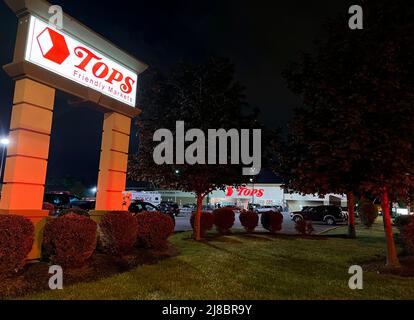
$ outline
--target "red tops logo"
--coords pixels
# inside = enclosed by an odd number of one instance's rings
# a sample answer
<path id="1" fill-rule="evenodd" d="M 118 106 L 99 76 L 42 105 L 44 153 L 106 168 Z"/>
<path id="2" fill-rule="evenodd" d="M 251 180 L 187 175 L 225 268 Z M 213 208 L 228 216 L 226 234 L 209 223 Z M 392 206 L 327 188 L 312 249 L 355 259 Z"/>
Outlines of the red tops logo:
<path id="1" fill-rule="evenodd" d="M 83 58 L 82 62 L 78 65 L 75 66 L 83 71 L 87 71 L 86 69 L 88 66 L 92 66 L 92 72 L 94 76 L 101 79 L 104 78 L 107 83 L 112 84 L 114 81 L 120 83 L 124 80 L 124 81 L 120 86 L 122 92 L 127 94 L 132 92 L 132 86 L 135 82 L 131 77 L 127 77 L 124 79 L 124 75 L 119 71 L 113 68 L 110 69 L 105 63 L 98 61 L 102 59 L 102 58 L 94 54 L 86 48 L 78 46 L 80 47 L 76 47 L 74 51 L 77 57 Z"/>
<path id="2" fill-rule="evenodd" d="M 124 76 L 122 72 L 112 67 L 101 61 L 103 58 L 94 53 L 86 47 L 78 46 L 73 50 L 76 57 L 80 58 L 79 63 L 73 67 L 75 67 L 85 72 L 92 73 L 97 79 L 101 79 L 111 85 L 118 83 L 122 92 L 128 94 L 132 92 L 135 80 L 128 76 Z M 47 26 L 37 37 L 37 41 L 41 50 L 43 57 L 57 64 L 62 65 L 71 54 L 65 36 L 48 27 Z"/>
<path id="3" fill-rule="evenodd" d="M 253 196 L 262 197 L 264 194 L 264 189 L 257 189 L 245 187 L 241 186 L 243 187 L 238 187 L 236 190 L 236 195 L 239 196 Z M 233 196 L 234 190 L 236 188 L 230 187 L 232 186 L 227 186 L 226 189 L 226 196 L 230 197 Z"/>

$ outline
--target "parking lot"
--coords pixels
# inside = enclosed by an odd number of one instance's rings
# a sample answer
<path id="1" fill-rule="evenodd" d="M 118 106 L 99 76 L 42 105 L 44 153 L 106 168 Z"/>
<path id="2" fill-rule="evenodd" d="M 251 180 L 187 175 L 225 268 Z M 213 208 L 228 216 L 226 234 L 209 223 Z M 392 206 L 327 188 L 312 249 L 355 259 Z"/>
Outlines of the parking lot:
<path id="1" fill-rule="evenodd" d="M 180 214 L 180 215 L 176 217 L 176 225 L 175 230 L 176 232 L 183 231 L 187 231 L 192 230 L 190 222 L 190 215 L 184 215 Z M 286 212 L 282 212 L 284 217 L 283 222 L 281 233 L 292 234 L 296 233 L 295 227 L 295 223 L 291 219 L 290 214 Z M 332 226 L 329 226 L 323 223 L 318 222 L 314 222 L 313 225 L 315 231 L 313 232 L 316 234 L 320 233 L 328 229 L 332 228 Z M 240 215 L 236 214 L 235 221 L 233 228 L 236 229 L 244 229 L 240 223 L 239 216 Z M 259 219 L 259 224 L 254 231 L 267 231 L 261 226 L 260 221 L 260 216 Z M 344 223 L 339 224 L 343 225 Z"/>

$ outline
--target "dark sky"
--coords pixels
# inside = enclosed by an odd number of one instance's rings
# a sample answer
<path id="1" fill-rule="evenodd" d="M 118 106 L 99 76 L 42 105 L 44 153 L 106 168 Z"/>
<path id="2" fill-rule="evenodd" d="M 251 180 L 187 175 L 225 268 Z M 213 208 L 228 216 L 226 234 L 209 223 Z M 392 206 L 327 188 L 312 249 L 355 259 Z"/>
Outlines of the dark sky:
<path id="1" fill-rule="evenodd" d="M 260 108 L 263 120 L 268 127 L 284 126 L 292 115 L 292 108 L 299 102 L 287 89 L 280 74 L 290 60 L 294 60 L 300 50 L 311 51 L 313 40 L 323 34 L 323 23 L 328 18 L 333 18 L 340 12 L 348 12 L 349 0 L 288 0 L 284 1 L 234 0 L 196 0 L 164 1 L 150 0 L 120 1 L 84 0 L 62 0 L 52 2 L 62 6 L 63 10 L 125 50 L 151 66 L 166 70 L 180 60 L 202 61 L 211 54 L 227 57 L 235 64 L 238 78 L 247 89 L 247 97 L 250 105 Z M 68 105 L 68 96 L 58 93 L 56 99 L 48 171 L 48 178 L 58 178 L 67 175 L 81 179 L 88 186 L 94 185 L 97 179 L 102 123 L 102 115 L 89 108 Z M 17 23 L 17 19 L 4 3 L 0 0 L 0 66 L 11 62 Z M 4 72 L 0 70 L 0 135 L 8 133 L 14 83 Z M 136 139 L 132 139 L 131 148 L 136 147 Z"/>

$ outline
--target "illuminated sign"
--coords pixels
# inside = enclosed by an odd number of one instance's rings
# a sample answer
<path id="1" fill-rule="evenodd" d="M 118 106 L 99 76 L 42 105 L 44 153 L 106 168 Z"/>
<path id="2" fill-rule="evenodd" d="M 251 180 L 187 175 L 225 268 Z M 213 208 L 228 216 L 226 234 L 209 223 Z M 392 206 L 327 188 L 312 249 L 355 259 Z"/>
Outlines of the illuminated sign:
<path id="1" fill-rule="evenodd" d="M 104 54 L 79 41 L 39 19 L 31 15 L 30 22 L 29 31 L 25 54 L 25 59 L 31 63 L 39 66 L 70 80 L 92 89 L 128 105 L 134 107 L 136 102 L 137 78 L 137 74 L 118 63 Z"/>
<path id="2" fill-rule="evenodd" d="M 250 188 L 242 186 L 243 187 L 234 188 L 230 186 L 226 186 L 226 196 L 229 197 L 236 197 L 234 196 L 241 197 L 250 197 L 255 196 L 261 198 L 264 194 L 264 189 L 258 189 Z"/>

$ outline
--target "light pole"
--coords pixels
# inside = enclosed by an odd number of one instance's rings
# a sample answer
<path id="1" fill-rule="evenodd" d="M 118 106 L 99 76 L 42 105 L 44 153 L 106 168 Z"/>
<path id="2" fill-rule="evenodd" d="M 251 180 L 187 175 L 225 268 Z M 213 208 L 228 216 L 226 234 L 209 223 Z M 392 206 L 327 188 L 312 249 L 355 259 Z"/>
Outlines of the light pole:
<path id="1" fill-rule="evenodd" d="M 254 178 L 250 178 L 250 182 L 253 184 L 252 197 L 252 207 L 254 211 L 254 200 L 255 200 L 254 196 L 255 192 L 254 187 Z"/>
<path id="2" fill-rule="evenodd" d="M 4 181 L 2 179 L 3 175 L 2 174 L 3 170 L 3 166 L 5 158 L 5 153 L 6 149 L 10 142 L 10 140 L 9 139 L 5 137 L 0 139 L 0 143 L 2 148 L 2 156 L 0 164 L 0 182 Z"/>

